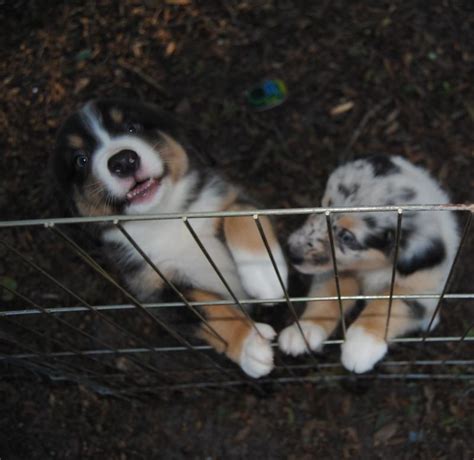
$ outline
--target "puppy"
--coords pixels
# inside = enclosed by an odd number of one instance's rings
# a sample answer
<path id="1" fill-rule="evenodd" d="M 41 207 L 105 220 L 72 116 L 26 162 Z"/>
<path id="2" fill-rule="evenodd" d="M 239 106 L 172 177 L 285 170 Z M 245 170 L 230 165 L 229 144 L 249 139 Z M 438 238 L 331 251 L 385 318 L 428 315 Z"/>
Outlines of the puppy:
<path id="1" fill-rule="evenodd" d="M 350 162 L 336 169 L 329 178 L 322 202 L 322 207 L 346 207 L 413 204 L 441 204 L 450 202 L 448 196 L 425 170 L 413 165 L 401 157 L 372 156 Z M 337 266 L 340 277 L 341 295 L 352 296 L 362 293 L 368 295 L 389 295 L 396 241 L 397 213 L 393 212 L 370 212 L 336 213 L 331 216 Z M 403 212 L 394 289 L 394 295 L 440 294 L 453 261 L 459 241 L 458 229 L 453 213 L 441 211 Z M 342 349 L 341 361 L 347 369 L 359 373 L 370 370 L 387 352 L 387 341 L 414 330 L 427 329 L 437 304 L 437 299 L 401 300 L 393 299 L 387 338 L 385 332 L 388 309 L 388 300 L 371 300 L 357 319 L 348 329 Z M 310 215 L 305 224 L 289 237 L 290 258 L 298 271 L 315 275 L 310 296 L 336 296 L 332 256 L 325 214 Z M 318 351 L 337 326 L 340 318 L 339 301 L 315 301 L 308 303 L 300 321 L 303 332 L 310 349 Z M 286 353 L 296 355 L 306 352 L 306 344 L 297 326 L 293 324 L 282 331 L 279 337 L 279 346 Z M 353 307 L 355 301 L 343 301 L 345 313 Z M 433 326 L 439 321 L 436 317 Z"/>
<path id="2" fill-rule="evenodd" d="M 132 215 L 225 211 L 255 209 L 239 189 L 205 167 L 180 138 L 179 130 L 155 107 L 149 104 L 120 100 L 97 100 L 88 103 L 66 121 L 58 133 L 56 147 L 52 162 L 54 173 L 61 191 L 73 213 L 82 216 Z M 282 296 L 283 292 L 253 218 L 249 217 L 208 218 L 190 219 L 190 223 L 237 298 L 275 299 Z M 188 288 L 185 294 L 187 300 L 206 302 L 232 298 L 181 219 L 130 221 L 121 225 L 168 280 Z M 276 334 L 270 325 L 250 322 L 236 306 L 207 306 L 199 309 L 207 319 L 208 326 L 201 324 L 198 334 L 219 352 L 223 352 L 250 376 L 259 377 L 269 373 L 273 366 L 273 353 L 270 343 Z M 142 299 L 164 288 L 164 282 L 131 244 L 116 226 L 101 224 L 100 237 L 108 254 L 122 270 L 124 279 L 134 294 Z M 287 279 L 287 265 L 270 223 L 266 218 L 260 218 L 283 280 Z"/>

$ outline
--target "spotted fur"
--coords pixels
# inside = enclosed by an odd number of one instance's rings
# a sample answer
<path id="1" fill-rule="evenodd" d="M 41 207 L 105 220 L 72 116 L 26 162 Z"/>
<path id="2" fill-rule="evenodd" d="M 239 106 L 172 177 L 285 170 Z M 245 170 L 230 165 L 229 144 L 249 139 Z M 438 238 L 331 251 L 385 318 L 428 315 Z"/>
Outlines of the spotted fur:
<path id="1" fill-rule="evenodd" d="M 323 207 L 345 207 L 449 203 L 448 196 L 427 172 L 400 157 L 374 156 L 355 160 L 336 169 L 329 178 L 322 202 Z M 403 214 L 396 270 L 394 294 L 440 294 L 453 261 L 459 241 L 457 224 L 452 213 L 445 211 L 410 211 Z M 366 295 L 389 294 L 395 250 L 397 223 L 397 212 L 353 212 L 332 215 L 332 231 L 334 236 L 336 263 L 341 276 L 354 279 L 359 286 L 358 291 Z M 359 317 L 349 329 L 342 350 L 342 362 L 348 369 L 358 372 L 369 371 L 388 349 L 385 341 L 414 330 L 427 327 L 437 304 L 437 299 L 419 299 L 415 301 L 394 301 L 387 336 L 385 330 L 388 307 L 388 301 L 370 301 Z M 303 226 L 289 237 L 290 257 L 298 271 L 315 275 L 311 292 L 311 296 L 324 295 L 335 281 L 328 275 L 334 270 L 325 215 L 311 215 Z M 319 301 L 308 304 L 303 317 L 307 334 L 312 334 L 308 324 L 312 324 L 318 332 L 319 343 L 313 342 L 312 348 L 319 349 L 322 341 L 330 335 L 338 323 L 339 313 L 337 301 L 332 306 L 332 314 L 328 314 L 328 306 Z M 298 340 L 293 329 L 284 331 L 280 336 L 280 347 L 285 351 L 306 350 L 294 342 Z M 342 285 L 342 295 L 354 295 L 353 286 L 348 294 Z M 321 334 L 321 325 L 326 333 Z"/>

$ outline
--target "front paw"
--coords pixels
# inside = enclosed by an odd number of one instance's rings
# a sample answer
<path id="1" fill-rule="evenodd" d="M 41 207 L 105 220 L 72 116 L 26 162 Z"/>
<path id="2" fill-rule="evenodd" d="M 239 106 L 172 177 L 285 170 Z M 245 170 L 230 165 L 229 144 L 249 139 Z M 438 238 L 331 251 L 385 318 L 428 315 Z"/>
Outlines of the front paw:
<path id="1" fill-rule="evenodd" d="M 239 362 L 242 369 L 245 373 L 254 378 L 258 378 L 271 372 L 274 366 L 273 359 L 273 352 L 271 342 L 277 334 L 272 327 L 263 323 L 253 323 L 260 333 L 259 335 L 253 326 L 243 343 Z"/>
<path id="2" fill-rule="evenodd" d="M 371 370 L 379 360 L 381 360 L 386 353 L 388 348 L 387 342 L 367 332 L 362 326 L 353 326 L 348 329 L 345 342 L 342 345 L 341 361 L 345 368 L 356 373 L 362 373 Z"/>
<path id="3" fill-rule="evenodd" d="M 306 341 L 312 351 L 321 351 L 323 342 L 328 337 L 325 329 L 311 321 L 303 320 L 299 322 L 304 335 L 304 339 L 302 334 L 296 323 L 293 324 L 284 329 L 280 334 L 278 340 L 280 349 L 287 354 L 295 356 L 308 352 Z"/>

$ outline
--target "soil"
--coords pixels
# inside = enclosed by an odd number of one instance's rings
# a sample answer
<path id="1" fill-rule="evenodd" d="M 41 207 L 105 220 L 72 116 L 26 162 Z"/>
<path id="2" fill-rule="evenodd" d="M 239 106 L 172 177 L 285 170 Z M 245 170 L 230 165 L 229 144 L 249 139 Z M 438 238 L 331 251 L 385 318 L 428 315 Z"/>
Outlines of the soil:
<path id="1" fill-rule="evenodd" d="M 369 153 L 399 154 L 428 169 L 451 193 L 453 203 L 473 203 L 474 41 L 474 8 L 469 1 L 284 1 L 103 0 L 67 1 L 12 0 L 0 3 L 0 82 L 2 101 L 0 112 L 0 219 L 5 220 L 61 216 L 58 198 L 51 192 L 48 162 L 57 129 L 66 115 L 89 99 L 101 96 L 126 96 L 154 102 L 181 119 L 201 156 L 272 209 L 318 205 L 327 175 L 343 160 Z M 474 454 L 473 432 L 472 379 L 443 380 L 444 368 L 430 367 L 431 379 L 337 379 L 313 382 L 263 385 L 260 391 L 248 385 L 225 388 L 151 391 L 134 395 L 102 396 L 85 384 L 60 381 L 36 367 L 24 369 L 2 363 L 0 389 L 0 455 L 1 459 L 98 458 L 116 459 L 163 458 L 382 458 L 471 459 Z M 120 294 L 104 285 L 57 237 L 44 229 L 2 230 L 2 238 L 29 254 L 93 305 L 124 301 Z M 2 247 L 0 254 L 0 280 L 46 306 L 79 302 L 13 259 Z M 288 86 L 288 98 L 281 106 L 257 113 L 247 103 L 244 93 L 267 78 L 281 78 Z M 460 335 L 474 320 L 472 304 L 458 302 L 443 319 L 438 335 Z M 35 319 L 21 323 L 46 333 L 48 351 L 54 351 L 56 338 L 77 346 L 80 334 L 49 327 Z M 472 286 L 472 240 L 456 273 L 453 290 L 467 293 Z M 33 340 L 27 330 L 2 317 L 2 351 L 10 333 L 34 347 L 44 339 Z M 89 315 L 78 315 L 74 325 L 110 339 L 112 332 Z M 447 357 L 453 348 L 430 346 L 415 350 L 417 358 L 436 359 Z M 154 335 L 124 316 L 116 315 L 112 319 L 154 339 Z M 283 238 L 298 221 L 281 219 L 277 223 Z M 25 304 L 2 293 L 1 305 L 16 307 Z M 392 355 L 406 357 L 408 348 L 399 347 Z M 472 358 L 472 351 L 466 346 L 458 357 Z M 458 378 L 470 370 L 459 367 Z"/>

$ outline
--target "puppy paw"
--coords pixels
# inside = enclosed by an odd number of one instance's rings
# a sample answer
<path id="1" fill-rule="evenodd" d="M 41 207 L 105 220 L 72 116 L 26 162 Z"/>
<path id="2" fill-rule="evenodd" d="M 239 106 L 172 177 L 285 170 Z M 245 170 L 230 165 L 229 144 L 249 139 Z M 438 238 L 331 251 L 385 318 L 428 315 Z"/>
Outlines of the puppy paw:
<path id="1" fill-rule="evenodd" d="M 374 335 L 367 332 L 363 327 L 357 326 L 352 326 L 347 332 L 345 341 L 341 347 L 342 351 L 341 358 L 342 363 L 345 368 L 356 373 L 362 373 L 371 370 L 378 361 L 381 360 L 386 353 L 388 348 L 387 343 Z"/>
<path id="2" fill-rule="evenodd" d="M 239 269 L 239 273 L 245 290 L 252 298 L 259 299 L 272 299 L 283 298 L 284 294 L 282 287 L 272 264 L 267 255 L 258 257 L 248 254 L 240 254 Z M 273 249 L 274 259 L 284 285 L 286 289 L 287 284 L 288 270 L 286 262 L 280 249 Z"/>
<path id="3" fill-rule="evenodd" d="M 295 356 L 308 352 L 306 343 L 296 323 L 286 328 L 280 333 L 278 341 L 280 349 L 287 354 Z M 299 322 L 305 338 L 311 350 L 316 351 L 320 351 L 322 348 L 322 343 L 327 337 L 326 331 L 320 326 L 311 321 L 303 320 Z"/>
<path id="4" fill-rule="evenodd" d="M 245 373 L 254 378 L 258 378 L 271 372 L 274 366 L 273 359 L 273 351 L 271 346 L 271 342 L 277 334 L 272 327 L 263 323 L 254 323 L 260 334 L 260 336 L 253 326 L 251 331 L 244 341 L 240 356 L 240 366 Z"/>

